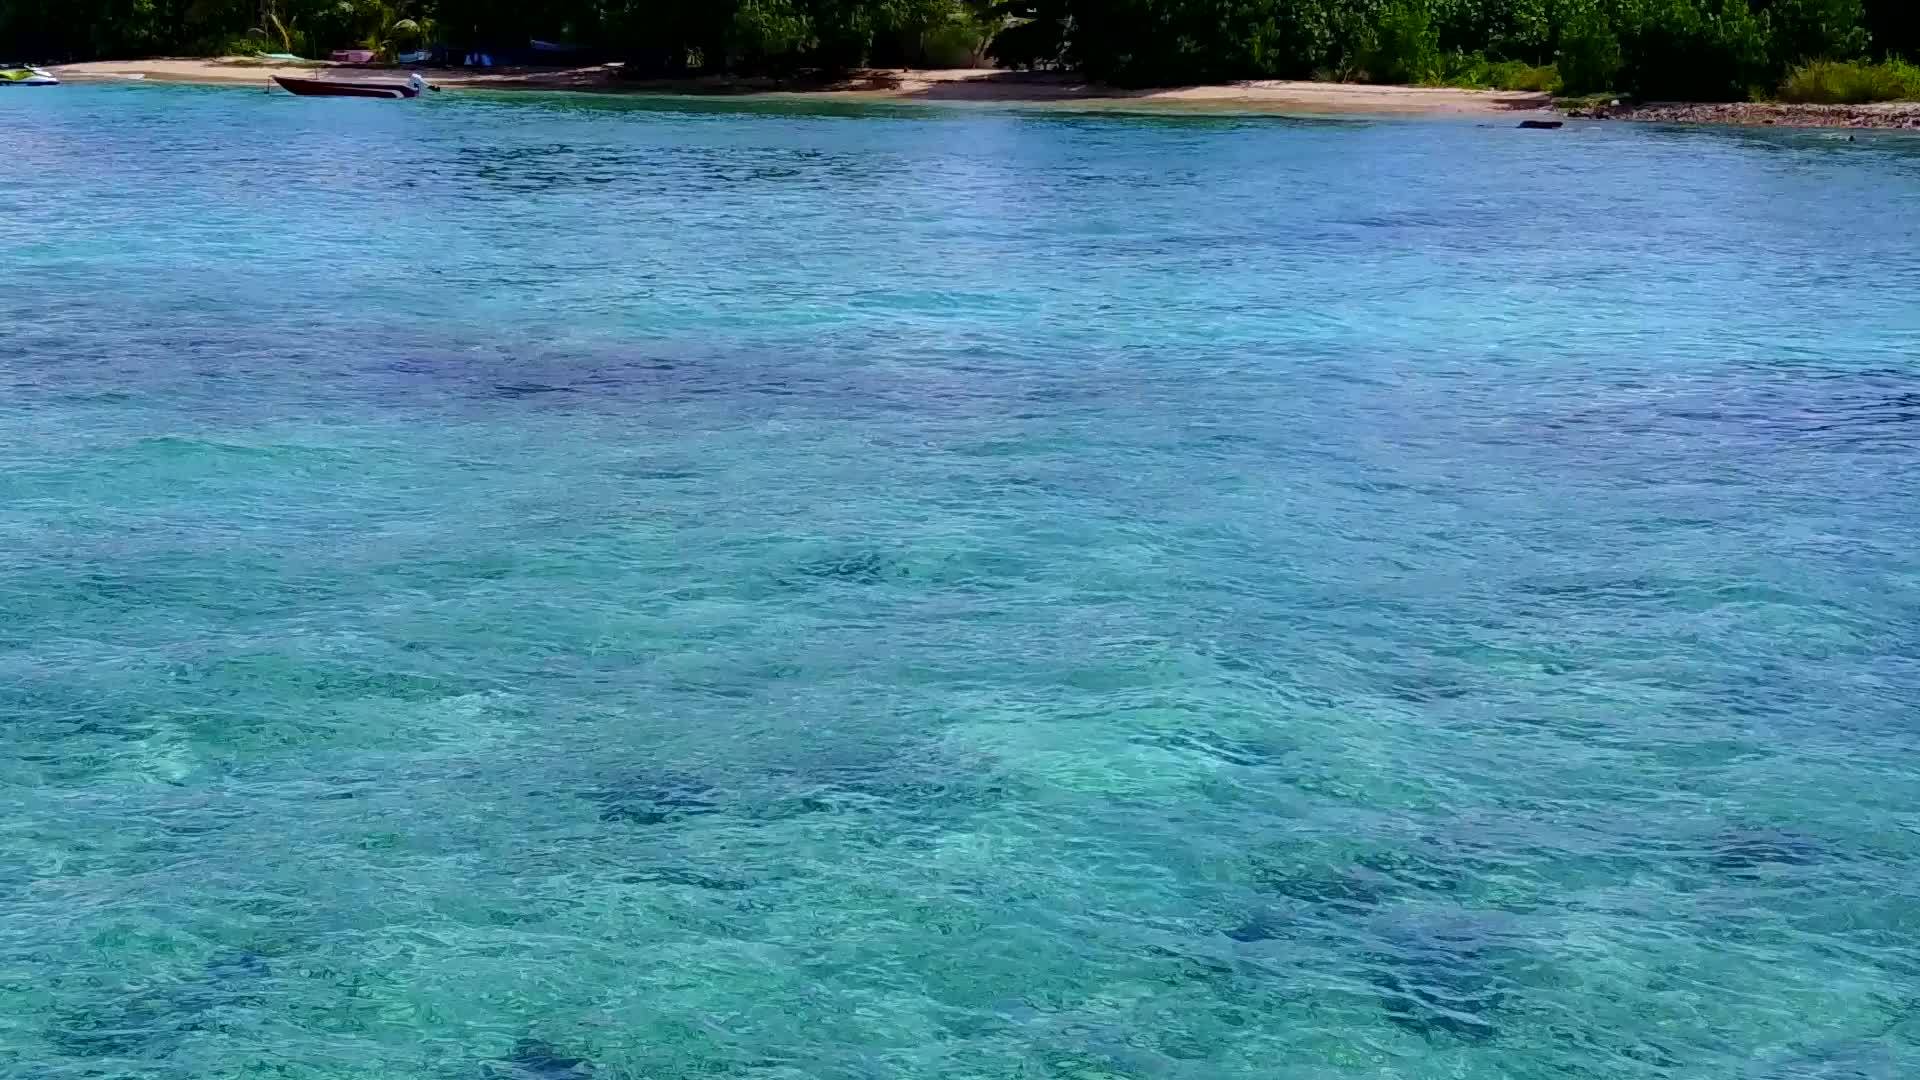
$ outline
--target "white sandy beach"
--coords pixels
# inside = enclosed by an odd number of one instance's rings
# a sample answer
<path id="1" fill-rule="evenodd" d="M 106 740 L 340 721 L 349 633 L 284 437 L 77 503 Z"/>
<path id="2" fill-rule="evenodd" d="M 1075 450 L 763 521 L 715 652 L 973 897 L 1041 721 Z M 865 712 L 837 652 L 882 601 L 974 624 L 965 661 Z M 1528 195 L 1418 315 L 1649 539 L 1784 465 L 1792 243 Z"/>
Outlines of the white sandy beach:
<path id="1" fill-rule="evenodd" d="M 474 71 L 421 69 L 428 81 L 449 89 L 522 89 L 615 92 L 679 92 L 699 94 L 784 93 L 855 100 L 1071 103 L 1313 114 L 1430 115 L 1508 115 L 1549 109 L 1549 97 L 1536 93 L 1288 81 L 1260 81 L 1139 91 L 1115 89 L 1056 74 L 991 70 L 869 70 L 832 83 L 800 88 L 770 80 L 703 78 L 660 82 L 622 82 L 609 68 L 597 67 Z M 322 77 L 379 78 L 393 74 L 379 69 L 340 68 L 324 63 L 285 63 L 236 58 L 212 59 L 168 58 L 71 64 L 52 69 L 63 79 L 77 82 L 137 79 L 172 82 L 269 86 L 274 73 L 322 71 Z"/>

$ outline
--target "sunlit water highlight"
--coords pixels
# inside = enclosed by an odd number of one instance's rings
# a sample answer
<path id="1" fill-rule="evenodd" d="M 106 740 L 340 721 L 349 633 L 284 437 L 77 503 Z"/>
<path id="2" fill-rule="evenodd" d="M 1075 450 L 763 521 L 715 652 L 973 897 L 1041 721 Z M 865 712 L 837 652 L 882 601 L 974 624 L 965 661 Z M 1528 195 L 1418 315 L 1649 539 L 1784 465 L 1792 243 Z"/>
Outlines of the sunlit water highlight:
<path id="1" fill-rule="evenodd" d="M 7 1077 L 573 1078 L 1875 1078 L 1920 1074 L 1920 141 L 1804 134 L 1214 118 L 448 95 L 412 103 L 313 101 L 241 90 L 70 86 L 0 98 L 0 1071 Z"/>

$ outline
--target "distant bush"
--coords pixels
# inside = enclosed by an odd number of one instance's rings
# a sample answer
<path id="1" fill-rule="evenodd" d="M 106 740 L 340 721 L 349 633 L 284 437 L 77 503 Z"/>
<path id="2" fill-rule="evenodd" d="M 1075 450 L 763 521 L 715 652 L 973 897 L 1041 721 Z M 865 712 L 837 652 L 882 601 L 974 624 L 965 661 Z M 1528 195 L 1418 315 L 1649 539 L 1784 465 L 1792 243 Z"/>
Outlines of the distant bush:
<path id="1" fill-rule="evenodd" d="M 1452 53 L 1444 58 L 1440 74 L 1430 81 L 1434 84 L 1475 89 L 1546 92 L 1554 90 L 1560 81 L 1554 65 L 1535 66 L 1519 60 L 1493 61 L 1478 53 Z"/>
<path id="2" fill-rule="evenodd" d="M 1520 61 L 1505 61 L 1492 66 L 1487 84 L 1494 89 L 1513 91 L 1548 92 L 1553 90 L 1560 84 L 1556 66 L 1552 64 L 1536 66 Z"/>
<path id="3" fill-rule="evenodd" d="M 1773 82 L 1766 21 L 1749 8 L 1747 0 L 1620 0 L 1615 26 L 1621 40 L 1621 81 L 1643 99 L 1713 101 L 1744 100 Z"/>
<path id="4" fill-rule="evenodd" d="M 1551 65 L 1565 94 L 1619 91 L 1642 99 L 1735 100 L 1772 92 L 1787 72 L 1812 59 L 1855 59 L 1868 47 L 1890 53 L 1920 48 L 1920 19 L 1900 14 L 1920 0 L 1005 0 L 999 8 L 1018 16 L 993 46 L 1002 59 L 1057 60 L 1100 79 L 1136 85 L 1260 78 L 1314 77 L 1385 82 L 1530 87 L 1542 84 Z"/>
<path id="5" fill-rule="evenodd" d="M 730 39 L 735 59 L 754 65 L 762 65 L 793 54 L 813 41 L 814 28 L 806 12 L 787 0 L 744 0 L 733 12 Z"/>
<path id="6" fill-rule="evenodd" d="M 278 49 L 278 44 L 269 45 L 265 39 L 254 35 L 242 35 L 196 42 L 190 51 L 210 55 L 233 57 L 248 57 L 257 56 L 267 51 Z"/>
<path id="7" fill-rule="evenodd" d="M 1865 0 L 1863 23 L 1869 35 L 1869 43 L 1874 55 L 1880 58 L 1903 56 L 1920 58 L 1920 5 L 1911 0 Z"/>
<path id="8" fill-rule="evenodd" d="M 993 36 L 987 50 L 989 56 L 998 63 L 1007 67 L 1034 68 L 1060 64 L 1065 58 L 1067 29 L 1062 18 L 1043 12 L 1010 23 Z"/>
<path id="9" fill-rule="evenodd" d="M 1499 58 L 1540 62 L 1550 55 L 1555 0 L 1428 0 L 1430 14 L 1443 49 L 1451 52 L 1480 53 Z"/>
<path id="10" fill-rule="evenodd" d="M 935 68 L 965 68 L 977 66 L 984 57 L 990 31 L 982 21 L 959 14 L 923 30 L 920 42 L 920 59 L 925 65 Z"/>
<path id="11" fill-rule="evenodd" d="M 1128 85 L 1172 85 L 1254 78 L 1327 78 L 1518 87 L 1539 85 L 1551 65 L 1566 93 L 1616 91 L 1643 99 L 1726 99 L 1771 92 L 1813 61 L 1920 59 L 1920 0 L 525 0 L 0 0 L 0 50 L 21 58 L 103 58 L 262 49 L 314 56 L 371 39 L 385 51 L 401 48 L 404 21 L 422 28 L 407 43 L 510 48 L 531 38 L 575 42 L 626 62 L 633 73 L 746 73 L 920 62 L 943 66 L 970 61 L 990 34 L 987 51 L 1001 64 L 1073 70 L 1093 79 Z M 1847 96 L 1886 93 L 1881 72 L 1862 88 L 1816 86 L 1807 93 Z M 1841 78 L 1817 73 L 1794 81 Z"/>
<path id="12" fill-rule="evenodd" d="M 1779 94 L 1781 100 L 1794 103 L 1853 104 L 1900 100 L 1920 100 L 1920 66 L 1897 61 L 1878 63 L 1815 61 L 1795 69 L 1782 84 Z"/>
<path id="13" fill-rule="evenodd" d="M 1861 56 L 1869 44 L 1869 35 L 1864 25 L 1865 11 L 1863 0 L 1772 0 L 1767 15 L 1771 36 L 1773 59 L 1784 70 L 1813 59 L 1847 60 Z"/>
<path id="14" fill-rule="evenodd" d="M 1402 0 L 1382 16 L 1376 28 L 1372 47 L 1365 52 L 1362 62 L 1372 81 L 1390 83 L 1416 83 L 1437 80 L 1444 74 L 1444 62 L 1438 35 L 1425 4 L 1417 0 Z"/>
<path id="15" fill-rule="evenodd" d="M 1612 89 L 1622 65 L 1620 41 L 1605 13 L 1595 0 L 1564 0 L 1556 54 L 1556 66 L 1560 80 L 1559 93 L 1586 94 Z"/>

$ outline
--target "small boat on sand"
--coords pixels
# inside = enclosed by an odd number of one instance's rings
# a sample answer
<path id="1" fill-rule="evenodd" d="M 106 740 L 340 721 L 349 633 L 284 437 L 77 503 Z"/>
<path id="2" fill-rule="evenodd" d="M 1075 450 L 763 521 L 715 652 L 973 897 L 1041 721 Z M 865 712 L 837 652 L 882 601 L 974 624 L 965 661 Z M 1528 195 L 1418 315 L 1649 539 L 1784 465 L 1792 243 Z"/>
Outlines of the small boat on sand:
<path id="1" fill-rule="evenodd" d="M 59 85 L 60 80 L 44 69 L 27 65 L 15 66 L 0 65 L 0 86 L 46 86 Z"/>
<path id="2" fill-rule="evenodd" d="M 403 83 L 300 78 L 278 75 L 272 76 L 274 82 L 289 92 L 299 96 L 385 98 L 415 98 L 429 86 L 416 72 Z"/>

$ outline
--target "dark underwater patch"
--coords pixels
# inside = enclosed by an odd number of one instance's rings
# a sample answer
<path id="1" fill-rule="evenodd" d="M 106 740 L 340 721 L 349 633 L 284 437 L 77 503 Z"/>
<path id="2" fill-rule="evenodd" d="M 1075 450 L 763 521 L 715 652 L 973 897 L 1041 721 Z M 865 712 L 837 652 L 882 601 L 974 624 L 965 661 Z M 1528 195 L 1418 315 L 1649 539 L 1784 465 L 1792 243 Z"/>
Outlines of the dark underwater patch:
<path id="1" fill-rule="evenodd" d="M 1706 845 L 1706 863 L 1714 872 L 1733 877 L 1760 877 L 1779 868 L 1808 867 L 1826 861 L 1831 855 L 1823 841 L 1807 835 L 1784 830 L 1764 829 L 1728 829 L 1713 836 Z"/>
<path id="2" fill-rule="evenodd" d="M 1884 1038 L 1858 1038 L 1839 1040 L 1803 1049 L 1771 1061 L 1742 1076 L 1742 1080 L 1900 1080 L 1915 1075 L 1913 1053 L 1896 1053 L 1892 1042 Z"/>
<path id="3" fill-rule="evenodd" d="M 1278 939 L 1287 935 L 1290 920 L 1284 914 L 1268 909 L 1262 909 L 1251 914 L 1244 920 L 1224 933 L 1231 940 L 1245 944 L 1249 944 Z"/>
<path id="4" fill-rule="evenodd" d="M 266 958 L 247 949 L 218 954 L 205 965 L 205 973 L 209 982 L 219 988 L 244 992 L 260 981 L 271 977 L 272 971 Z"/>
<path id="5" fill-rule="evenodd" d="M 600 772 L 570 794 L 596 807 L 600 820 L 624 826 L 666 827 L 719 814 L 741 825 L 769 825 L 811 815 L 875 816 L 923 830 L 957 822 L 975 811 L 1000 806 L 1017 794 L 1014 784 L 987 762 L 951 758 L 915 745 L 889 747 L 887 754 L 859 752 L 851 756 L 810 758 L 803 752 L 781 760 L 736 762 L 737 774 L 717 781 L 702 773 L 641 767 L 628 774 Z M 724 887 L 711 879 L 698 887 Z"/>
<path id="6" fill-rule="evenodd" d="M 1499 969 L 1501 954 L 1506 951 L 1493 924 L 1478 918 L 1458 917 L 1429 922 L 1404 922 L 1391 926 L 1368 956 L 1367 979 L 1375 986 L 1383 1012 L 1392 1023 L 1429 1039 L 1486 1040 L 1498 1034 L 1498 1016 L 1508 997 L 1506 980 Z"/>
<path id="7" fill-rule="evenodd" d="M 1253 870 L 1253 881 L 1262 890 L 1302 904 L 1355 912 L 1375 908 L 1404 894 L 1406 890 L 1394 879 L 1364 866 L 1343 867 L 1325 866 L 1288 866 L 1256 864 Z"/>
<path id="8" fill-rule="evenodd" d="M 1405 849 L 1386 849 L 1362 853 L 1356 857 L 1355 864 L 1384 880 L 1392 882 L 1406 891 L 1442 895 L 1457 893 L 1468 885 L 1472 876 L 1470 867 L 1463 862 L 1443 859 L 1436 853 Z"/>
<path id="9" fill-rule="evenodd" d="M 1392 901 L 1418 896 L 1447 897 L 1464 891 L 1471 883 L 1476 869 L 1470 857 L 1441 848 L 1392 848 L 1359 851 L 1344 865 L 1329 862 L 1301 863 L 1270 857 L 1254 857 L 1249 871 L 1253 884 L 1263 892 L 1318 909 L 1355 914 L 1376 909 Z"/>
<path id="10" fill-rule="evenodd" d="M 493 395 L 500 398 L 513 399 L 556 394 L 573 394 L 578 392 L 574 387 L 536 383 L 509 383 L 507 384 L 495 384 L 492 388 Z"/>
<path id="11" fill-rule="evenodd" d="M 834 554 L 808 560 L 796 566 L 794 572 L 802 578 L 853 585 L 874 585 L 892 579 L 906 576 L 906 569 L 886 554 L 868 550 Z"/>
<path id="12" fill-rule="evenodd" d="M 493 1064 L 487 1073 L 489 1080 L 583 1080 L 594 1075 L 594 1067 L 588 1059 L 570 1054 L 540 1039 L 524 1038 L 516 1042 L 510 1052 Z"/>
<path id="13" fill-rule="evenodd" d="M 657 825 L 720 812 L 724 809 L 724 800 L 714 787 L 699 778 L 672 774 L 649 774 L 602 786 L 587 793 L 586 798 L 600 806 L 600 820 L 635 825 Z"/>
<path id="14" fill-rule="evenodd" d="M 1386 690 L 1393 698 L 1415 704 L 1428 704 L 1459 699 L 1467 696 L 1473 691 L 1465 683 L 1448 675 L 1436 672 L 1413 670 L 1401 670 L 1386 680 Z"/>
<path id="15" fill-rule="evenodd" d="M 121 1000 L 99 1009 L 77 1010 L 61 1014 L 44 1032 L 47 1041 L 68 1056 L 78 1058 L 157 1058 L 168 1054 L 186 1034 L 199 1029 L 197 1017 L 168 1009 L 163 1001 L 150 994 Z"/>
<path id="16" fill-rule="evenodd" d="M 1160 945 L 1150 945 L 1144 950 L 1147 956 L 1175 967 L 1176 975 L 1167 981 L 1173 984 L 1191 981 L 1217 981 L 1231 978 L 1236 974 L 1234 965 L 1226 961 L 1194 951 L 1183 951 Z"/>
<path id="17" fill-rule="evenodd" d="M 1141 742 L 1170 749 L 1200 754 L 1227 764 L 1253 768 L 1276 764 L 1282 755 L 1281 749 L 1256 740 L 1234 738 L 1219 733 L 1191 728 L 1182 728 L 1139 738 Z"/>
<path id="18" fill-rule="evenodd" d="M 266 958 L 247 949 L 218 953 L 206 962 L 198 976 L 161 986 L 124 990 L 97 1007 L 62 1012 L 45 1031 L 46 1039 L 66 1055 L 77 1058 L 128 1058 L 149 1062 L 171 1055 L 188 1036 L 214 1028 L 214 1011 L 224 1007 L 257 1005 L 267 997 L 272 971 Z"/>
<path id="19" fill-rule="evenodd" d="M 1587 404 L 1541 421 L 1542 434 L 1590 438 L 1594 432 L 1660 439 L 1683 448 L 1694 442 L 1717 454 L 1729 445 L 1762 452 L 1808 449 L 1849 453 L 1877 453 L 1910 449 L 1920 437 L 1920 378 L 1908 371 L 1885 369 L 1820 375 L 1793 368 L 1732 366 L 1707 372 L 1679 387 L 1668 386 L 1623 399 Z"/>
<path id="20" fill-rule="evenodd" d="M 710 891 L 733 892 L 744 891 L 753 887 L 749 881 L 713 876 L 682 868 L 659 867 L 640 871 L 623 876 L 619 879 L 622 883 L 635 884 L 658 884 L 673 885 Z"/>
<path id="21" fill-rule="evenodd" d="M 706 475 L 696 470 L 663 466 L 636 466 L 617 470 L 617 475 L 630 479 L 656 481 L 678 481 L 699 479 Z"/>
<path id="22" fill-rule="evenodd" d="M 789 771 L 783 778 L 787 792 L 765 808 L 774 816 L 791 816 L 795 814 L 881 810 L 907 817 L 922 815 L 946 816 L 952 813 L 998 805 L 1012 794 L 1006 780 L 984 766 L 967 766 L 955 761 L 918 762 L 903 760 L 888 762 L 878 760 L 834 763 Z"/>
<path id="23" fill-rule="evenodd" d="M 1451 1038 L 1478 1042 L 1493 1038 L 1499 1031 L 1492 1014 L 1504 1001 L 1501 993 L 1453 971 L 1411 970 L 1390 966 L 1371 977 L 1379 993 L 1379 1002 L 1389 1022 L 1429 1039 Z"/>

